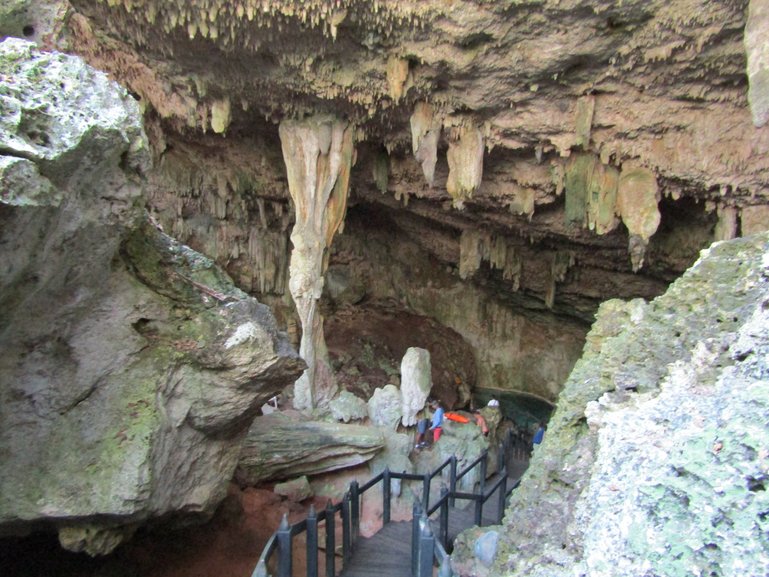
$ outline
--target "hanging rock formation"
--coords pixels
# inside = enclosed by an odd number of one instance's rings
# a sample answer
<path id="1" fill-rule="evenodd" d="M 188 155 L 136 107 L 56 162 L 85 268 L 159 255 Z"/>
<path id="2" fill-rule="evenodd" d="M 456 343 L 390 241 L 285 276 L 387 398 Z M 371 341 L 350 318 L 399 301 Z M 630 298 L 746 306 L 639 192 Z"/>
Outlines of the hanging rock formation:
<path id="1" fill-rule="evenodd" d="M 337 231 L 343 224 L 346 209 L 353 150 L 352 128 L 346 124 L 329 117 L 318 117 L 300 121 L 283 121 L 279 127 L 284 160 L 286 164 L 289 187 L 294 204 L 296 221 L 290 237 L 294 247 L 291 255 L 289 289 L 296 305 L 302 326 L 300 353 L 309 366 L 294 386 L 294 407 L 302 409 L 327 404 L 337 390 L 328 362 L 323 329 L 323 319 L 317 306 L 322 293 L 325 273 L 328 266 L 328 250 Z"/>
<path id="2" fill-rule="evenodd" d="M 9 535 L 44 527 L 57 529 L 62 546 L 94 555 L 108 553 L 143 524 L 158 518 L 211 515 L 224 496 L 236 464 L 241 440 L 260 404 L 292 381 L 304 366 L 277 327 L 268 309 L 239 290 L 209 259 L 173 241 L 144 219 L 142 186 L 150 161 L 136 101 L 103 74 L 88 67 L 80 59 L 52 52 L 39 52 L 29 43 L 11 38 L 0 44 L 0 231 L 3 267 L 0 277 L 0 437 L 0 534 Z"/>
<path id="3" fill-rule="evenodd" d="M 461 210 L 466 199 L 471 198 L 473 194 L 481 185 L 483 171 L 484 139 L 481 131 L 470 123 L 463 123 L 459 126 L 450 128 L 452 135 L 449 139 L 449 146 L 447 156 L 449 171 L 446 187 L 448 193 L 453 200 L 453 205 Z"/>
<path id="4" fill-rule="evenodd" d="M 412 150 L 415 158 L 420 164 L 426 180 L 429 186 L 433 186 L 435 169 L 437 161 L 438 143 L 441 133 L 442 123 L 435 115 L 433 107 L 429 103 L 421 102 L 416 105 L 410 120 L 412 143 Z"/>

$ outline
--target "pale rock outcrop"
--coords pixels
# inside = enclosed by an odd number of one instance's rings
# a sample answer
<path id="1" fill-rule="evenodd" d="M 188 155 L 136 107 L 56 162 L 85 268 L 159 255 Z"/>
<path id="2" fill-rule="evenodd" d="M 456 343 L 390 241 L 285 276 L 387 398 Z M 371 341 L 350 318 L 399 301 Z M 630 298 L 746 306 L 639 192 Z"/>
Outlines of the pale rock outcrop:
<path id="1" fill-rule="evenodd" d="M 583 353 L 567 382 L 542 445 L 538 446 L 521 486 L 513 495 L 504 523 L 505 542 L 500 545 L 490 574 L 564 577 L 579 574 L 591 577 L 617 577 L 639 573 L 662 575 L 703 574 L 730 575 L 765 575 L 769 570 L 769 548 L 765 539 L 769 498 L 765 489 L 769 435 L 764 421 L 769 408 L 769 319 L 766 304 L 769 300 L 769 235 L 763 234 L 717 243 L 702 253 L 701 259 L 662 295 L 650 303 L 610 301 L 602 306 Z M 462 558 L 471 553 L 454 550 Z"/>
<path id="2" fill-rule="evenodd" d="M 62 546 L 94 555 L 109 552 L 144 522 L 183 515 L 209 516 L 224 497 L 237 460 L 241 439 L 260 404 L 292 381 L 304 367 L 265 307 L 238 290 L 210 260 L 167 237 L 144 219 L 142 185 L 150 160 L 136 101 L 103 74 L 90 68 L 79 59 L 52 52 L 39 52 L 29 43 L 10 38 L 0 44 L 0 177 L 2 181 L 0 243 L 3 249 L 0 296 L 0 453 L 5 456 L 0 473 L 0 532 L 7 534 L 47 525 L 58 529 Z"/>
<path id="3" fill-rule="evenodd" d="M 315 494 L 313 492 L 306 475 L 280 483 L 276 483 L 273 490 L 277 494 L 286 497 L 289 501 L 299 502 L 311 497 Z"/>
<path id="4" fill-rule="evenodd" d="M 352 420 L 358 420 L 366 418 L 368 414 L 367 402 L 348 391 L 341 391 L 329 404 L 329 408 L 332 416 L 335 420 L 347 423 Z"/>
<path id="5" fill-rule="evenodd" d="M 396 386 L 390 384 L 382 388 L 377 388 L 368 402 L 368 408 L 369 416 L 373 424 L 395 431 L 402 416 L 402 399 L 400 391 Z"/>
<path id="6" fill-rule="evenodd" d="M 334 236 L 343 224 L 349 189 L 349 178 L 353 152 L 353 128 L 331 117 L 315 117 L 299 121 L 286 120 L 281 123 L 279 131 L 290 191 L 294 204 L 296 220 L 291 236 L 293 247 L 291 255 L 289 288 L 302 324 L 300 352 L 308 367 L 294 386 L 294 407 L 303 409 L 326 405 L 335 394 L 337 386 L 328 362 L 323 329 L 323 319 L 317 306 L 322 293 L 325 273 L 328 266 L 328 251 Z"/>
<path id="7" fill-rule="evenodd" d="M 288 416 L 282 412 L 255 418 L 244 442 L 234 479 L 243 485 L 253 485 L 263 481 L 286 479 L 305 475 L 310 476 L 339 469 L 351 467 L 367 462 L 377 454 L 385 444 L 382 432 L 378 429 L 365 426 L 303 421 L 299 414 Z"/>
<path id="8" fill-rule="evenodd" d="M 416 414 L 423 409 L 432 387 L 430 356 L 429 351 L 415 347 L 409 347 L 401 362 L 401 386 L 400 390 L 402 401 L 402 425 L 407 426 L 414 426 L 417 421 Z"/>

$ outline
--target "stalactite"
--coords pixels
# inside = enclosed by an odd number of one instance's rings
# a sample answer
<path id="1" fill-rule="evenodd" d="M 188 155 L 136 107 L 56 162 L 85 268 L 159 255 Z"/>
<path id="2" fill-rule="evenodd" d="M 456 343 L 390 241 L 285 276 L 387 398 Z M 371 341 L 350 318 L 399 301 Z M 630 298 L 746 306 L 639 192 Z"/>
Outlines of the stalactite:
<path id="1" fill-rule="evenodd" d="M 427 183 L 432 187 L 434 180 L 434 174 L 437 161 L 437 149 L 441 131 L 441 121 L 436 116 L 433 108 L 430 104 L 422 102 L 417 104 L 410 120 L 412 139 L 412 149 L 415 157 L 422 167 Z"/>
<path id="2" fill-rule="evenodd" d="M 449 173 L 447 183 L 447 191 L 452 198 L 454 207 L 459 209 L 463 208 L 465 200 L 469 199 L 480 186 L 482 181 L 484 148 L 484 139 L 481 130 L 472 124 L 472 122 L 452 129 L 454 137 L 449 140 L 449 147 L 447 155 L 449 167 Z"/>
<path id="3" fill-rule="evenodd" d="M 619 179 L 617 197 L 617 211 L 628 229 L 629 237 L 629 250 L 633 271 L 637 272 L 643 265 L 645 249 L 648 244 L 649 239 L 656 231 L 660 223 L 661 217 L 658 207 L 659 193 L 655 175 L 648 168 L 623 168 Z"/>
<path id="4" fill-rule="evenodd" d="M 738 213 L 736 208 L 731 206 L 718 204 L 717 208 L 718 222 L 715 229 L 714 236 L 715 240 L 730 240 L 738 236 Z"/>
<path id="5" fill-rule="evenodd" d="M 575 144 L 585 149 L 589 146 L 595 103 L 595 97 L 590 94 L 579 99 L 576 106 L 575 121 L 576 135 Z"/>
<path id="6" fill-rule="evenodd" d="M 399 101 L 403 94 L 406 82 L 409 72 L 409 64 L 408 60 L 402 59 L 392 55 L 387 59 L 386 70 L 386 74 L 390 96 L 395 102 Z"/>
<path id="7" fill-rule="evenodd" d="M 545 303 L 548 308 L 552 309 L 554 304 L 556 292 L 556 287 L 558 282 L 563 282 L 569 269 L 574 265 L 575 261 L 574 254 L 570 251 L 563 252 L 559 251 L 552 254 L 552 258 L 550 272 L 551 273 L 550 280 L 545 297 Z"/>
<path id="8" fill-rule="evenodd" d="M 349 175 L 352 161 L 354 128 L 331 117 L 315 117 L 299 121 L 284 120 L 280 125 L 279 131 L 290 191 L 295 207 L 295 223 L 291 236 L 293 250 L 291 254 L 289 288 L 303 326 L 299 352 L 309 367 L 295 383 L 294 404 L 296 408 L 305 409 L 325 405 L 336 391 L 336 384 L 329 366 L 323 330 L 323 319 L 318 309 L 318 300 L 321 296 L 330 245 L 333 237 L 343 224 L 349 188 Z"/>

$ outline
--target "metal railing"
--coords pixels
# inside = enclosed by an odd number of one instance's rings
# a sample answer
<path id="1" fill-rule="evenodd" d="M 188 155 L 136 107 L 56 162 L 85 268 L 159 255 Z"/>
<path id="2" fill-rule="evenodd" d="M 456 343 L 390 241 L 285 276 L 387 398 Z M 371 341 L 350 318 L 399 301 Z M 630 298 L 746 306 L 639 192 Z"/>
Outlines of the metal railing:
<path id="1" fill-rule="evenodd" d="M 499 447 L 497 461 L 498 480 L 486 490 L 489 454 L 487 450 L 461 471 L 457 472 L 457 457 L 453 455 L 432 471 L 424 474 L 396 473 L 386 469 L 361 486 L 354 480 L 340 502 L 334 505 L 329 501 L 325 509 L 318 514 L 311 505 L 307 518 L 291 525 L 285 513 L 278 529 L 267 541 L 251 577 L 269 577 L 268 563 L 277 550 L 277 577 L 292 577 L 293 566 L 293 538 L 306 532 L 306 577 L 319 577 L 319 526 L 325 523 L 325 577 L 336 577 L 336 529 L 337 515 L 342 529 L 341 557 L 343 569 L 349 560 L 360 534 L 360 520 L 361 500 L 364 493 L 382 482 L 383 504 L 383 526 L 391 521 L 392 480 L 422 481 L 422 499 L 414 503 L 412 522 L 412 577 L 431 576 L 434 562 L 439 568 L 439 577 L 451 577 L 448 535 L 449 508 L 454 506 L 456 499 L 474 501 L 474 525 L 482 526 L 484 505 L 494 493 L 498 493 L 498 524 L 502 519 L 506 499 L 519 483 L 507 488 L 506 454 L 527 440 L 520 437 L 514 439 L 509 430 Z M 430 507 L 430 488 L 432 480 L 448 467 L 450 471 L 448 488 L 442 487 L 440 498 Z M 478 493 L 456 492 L 457 482 L 473 471 L 479 466 Z M 439 525 L 437 539 L 429 517 L 439 510 Z"/>

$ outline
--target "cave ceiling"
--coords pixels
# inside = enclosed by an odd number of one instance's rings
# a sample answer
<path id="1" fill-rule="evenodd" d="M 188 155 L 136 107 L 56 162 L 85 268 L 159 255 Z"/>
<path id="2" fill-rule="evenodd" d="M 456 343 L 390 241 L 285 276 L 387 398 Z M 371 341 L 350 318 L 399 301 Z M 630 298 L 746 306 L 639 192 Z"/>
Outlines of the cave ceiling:
<path id="1" fill-rule="evenodd" d="M 509 293 L 529 292 L 548 305 L 569 302 L 584 312 L 607 297 L 657 296 L 711 241 L 766 228 L 769 173 L 769 129 L 754 125 L 748 100 L 745 33 L 748 1 L 666 0 L 371 1 L 72 0 L 60 43 L 120 80 L 144 105 L 146 123 L 159 163 L 182 150 L 191 151 L 187 163 L 209 173 L 221 165 L 261 183 L 248 193 L 288 206 L 290 202 L 277 133 L 282 120 L 329 113 L 356 126 L 356 162 L 351 175 L 350 208 L 375 206 L 386 212 L 399 229 L 466 278 L 486 270 L 486 280 Z M 413 153 L 430 129 L 438 133 L 431 167 Z M 264 219 L 265 210 L 248 201 L 243 218 Z"/>

